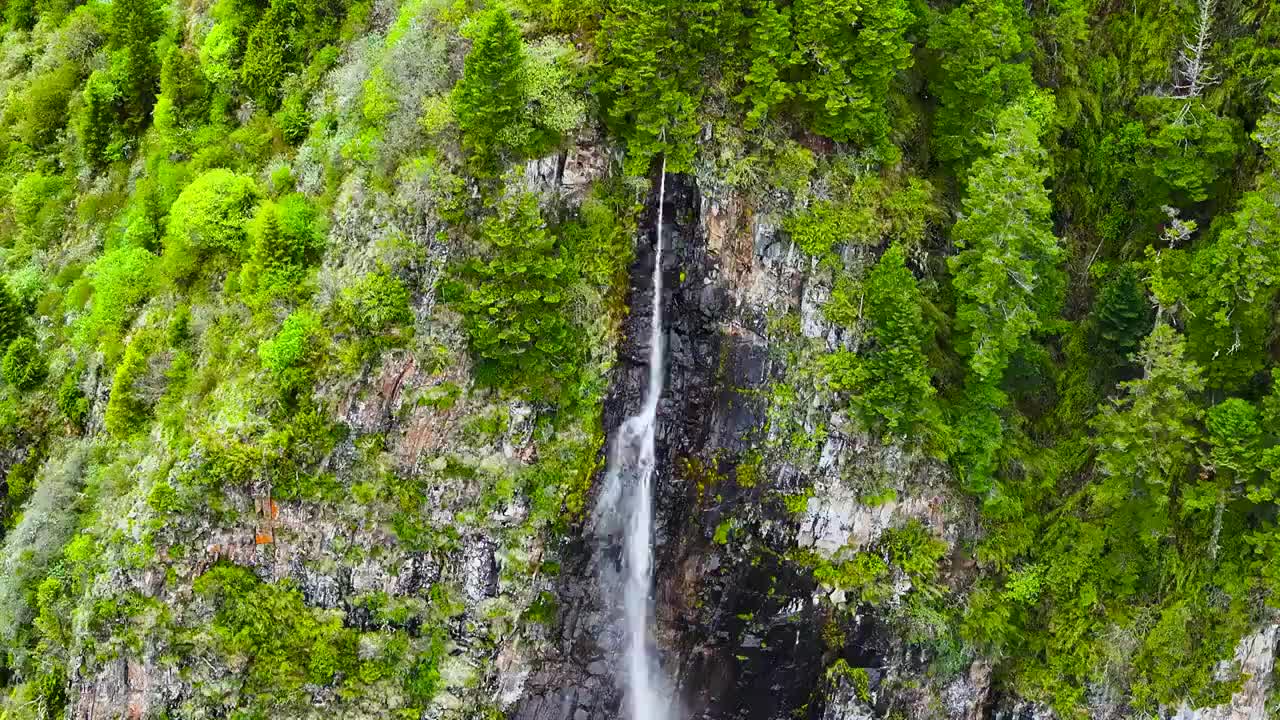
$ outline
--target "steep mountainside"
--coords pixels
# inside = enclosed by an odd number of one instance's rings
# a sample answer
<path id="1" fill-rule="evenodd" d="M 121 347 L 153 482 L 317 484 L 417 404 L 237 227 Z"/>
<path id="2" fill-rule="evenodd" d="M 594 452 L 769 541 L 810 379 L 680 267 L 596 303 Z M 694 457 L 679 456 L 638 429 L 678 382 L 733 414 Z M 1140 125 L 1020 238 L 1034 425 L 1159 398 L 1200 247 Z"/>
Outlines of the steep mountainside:
<path id="1" fill-rule="evenodd" d="M 1280 716 L 1272 688 L 1280 599 L 1280 345 L 1280 5 L 1230 0 L 962 0 L 4 0 L 0 61 L 0 719 L 352 718 L 460 720 L 627 720 L 621 573 L 629 567 L 622 532 L 597 513 L 613 432 L 641 407 L 649 379 L 652 307 L 660 306 L 664 388 L 657 410 L 650 648 L 674 697 L 662 720 L 1260 719 Z"/>

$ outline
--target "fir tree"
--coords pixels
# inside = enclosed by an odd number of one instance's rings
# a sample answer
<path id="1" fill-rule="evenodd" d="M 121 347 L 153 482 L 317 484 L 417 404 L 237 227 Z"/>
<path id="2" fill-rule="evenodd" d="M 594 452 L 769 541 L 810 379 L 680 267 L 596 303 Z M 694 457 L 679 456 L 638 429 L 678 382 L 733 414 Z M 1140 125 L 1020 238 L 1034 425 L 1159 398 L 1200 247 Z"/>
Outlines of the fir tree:
<path id="1" fill-rule="evenodd" d="M 20 304 L 3 280 L 0 280 L 0 348 L 5 348 L 22 333 L 24 317 Z"/>
<path id="2" fill-rule="evenodd" d="M 98 168 L 106 167 L 110 160 L 110 147 L 112 143 L 118 112 L 119 90 L 108 73 L 102 70 L 96 70 L 90 75 L 83 92 L 83 103 L 80 121 L 80 135 L 86 158 L 91 165 Z"/>
<path id="3" fill-rule="evenodd" d="M 272 112 L 280 104 L 282 81 L 293 65 L 293 35 L 298 24 L 298 14 L 294 0 L 273 0 L 248 37 L 241 70 L 241 81 L 246 91 Z"/>
<path id="4" fill-rule="evenodd" d="M 1138 268 L 1132 264 L 1125 264 L 1107 281 L 1098 299 L 1094 314 L 1094 343 L 1098 350 L 1112 354 L 1123 360 L 1133 353 L 1142 337 L 1148 332 L 1151 326 L 1151 306 L 1147 299 Z"/>
<path id="5" fill-rule="evenodd" d="M 464 145 L 478 167 L 492 172 L 504 158 L 520 149 L 503 146 L 502 138 L 505 130 L 525 121 L 526 99 L 524 83 L 525 49 L 519 30 L 505 8 L 499 7 L 478 18 L 472 46 L 465 60 L 463 76 L 453 92 L 454 109 L 463 134 Z"/>
<path id="6" fill-rule="evenodd" d="M 957 300 L 956 321 L 966 335 L 965 350 L 971 371 L 980 379 L 998 383 L 1012 353 L 1056 311 L 1063 281 L 1057 263 L 1062 251 L 1051 230 L 1051 205 L 1044 183 L 1047 177 L 1046 156 L 1038 138 L 1038 129 L 1021 104 L 1002 112 L 997 133 L 989 144 L 990 155 L 974 163 L 968 178 L 968 190 L 963 202 L 963 215 L 953 228 L 952 236 L 960 252 L 949 260 Z"/>
<path id="7" fill-rule="evenodd" d="M 1021 3 L 1004 0 L 968 0 L 943 15 L 930 34 L 928 47 L 938 55 L 938 73 L 929 87 L 940 103 L 934 124 L 935 152 L 939 158 L 964 165 L 984 152 L 983 139 L 991 134 L 1003 107 L 1035 88 L 1029 66 L 1020 60 L 1028 42 L 1023 27 L 1026 23 L 1026 13 Z"/>
<path id="8" fill-rule="evenodd" d="M 140 125 L 146 122 L 154 105 L 160 78 L 160 66 L 154 45 L 163 32 L 163 19 L 155 0 L 114 0 L 110 5 L 108 32 L 111 48 L 115 55 L 113 73 L 122 93 L 127 118 L 133 123 Z"/>

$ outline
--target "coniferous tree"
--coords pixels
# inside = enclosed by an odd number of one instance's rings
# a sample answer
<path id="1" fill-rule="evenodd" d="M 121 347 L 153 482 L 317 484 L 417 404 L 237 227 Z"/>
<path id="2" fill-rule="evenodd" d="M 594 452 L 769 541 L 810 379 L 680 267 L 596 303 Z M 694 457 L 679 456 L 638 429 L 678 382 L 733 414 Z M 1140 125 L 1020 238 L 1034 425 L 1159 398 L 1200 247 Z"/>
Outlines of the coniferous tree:
<path id="1" fill-rule="evenodd" d="M 915 277 L 905 263 L 905 253 L 899 245 L 892 245 L 882 256 L 872 271 L 866 285 L 867 316 L 870 322 L 867 338 L 871 346 L 863 359 L 848 353 L 833 354 L 828 365 L 833 387 L 851 393 L 855 406 L 864 418 L 881 423 L 888 434 L 895 435 L 906 431 L 922 419 L 925 405 L 934 393 L 927 361 L 922 351 L 926 332 L 921 305 L 921 295 Z"/>
<path id="2" fill-rule="evenodd" d="M 1099 350 L 1113 354 L 1118 359 L 1124 359 L 1134 352 L 1139 342 L 1151 327 L 1151 311 L 1137 266 L 1128 263 L 1116 271 L 1104 286 L 1097 302 L 1095 311 L 1094 342 Z"/>
<path id="3" fill-rule="evenodd" d="M 1062 251 L 1052 231 L 1050 198 L 1044 184 L 1047 177 L 1046 156 L 1038 137 L 1039 129 L 1021 104 L 1012 106 L 1000 115 L 997 134 L 989 141 L 989 155 L 975 162 L 970 172 L 962 215 L 951 232 L 960 252 L 949 260 L 957 300 L 956 321 L 966 336 L 965 349 L 971 371 L 982 380 L 998 383 L 1009 359 L 1029 334 L 1040 328 L 1056 309 L 1063 281 L 1057 263 Z"/>
<path id="4" fill-rule="evenodd" d="M 163 30 L 163 18 L 155 0 L 113 0 L 110 6 L 108 35 L 113 53 L 113 78 L 120 87 L 127 119 L 138 126 L 146 122 L 154 105 L 160 78 L 160 65 L 155 46 Z"/>
<path id="5" fill-rule="evenodd" d="M 80 118 L 80 135 L 86 158 L 92 166 L 100 168 L 106 166 L 110 160 L 110 147 L 112 143 L 118 112 L 119 91 L 110 74 L 102 70 L 96 70 L 90 75 L 83 92 L 82 114 Z"/>
<path id="6" fill-rule="evenodd" d="M 1122 513 L 1136 534 L 1150 541 L 1165 535 L 1170 519 L 1168 508 L 1171 490 L 1195 464 L 1200 433 L 1198 422 L 1201 412 L 1194 399 L 1204 386 L 1201 368 L 1186 357 L 1184 340 L 1174 329 L 1162 323 L 1155 328 L 1143 343 L 1139 359 L 1146 370 L 1142 378 L 1121 384 L 1126 394 L 1105 407 L 1093 423 L 1098 446 L 1097 463 L 1103 479 L 1091 490 L 1095 507 L 1101 511 Z"/>
<path id="7" fill-rule="evenodd" d="M 798 51 L 805 63 L 804 79 L 799 83 L 799 92 L 805 98 L 817 132 L 840 141 L 874 142 L 883 138 L 890 129 L 885 107 L 891 81 L 897 73 L 911 65 L 910 44 L 903 35 L 915 18 L 905 0 L 879 0 L 870 4 L 848 0 L 799 0 L 792 6 Z"/>
<path id="8" fill-rule="evenodd" d="M 198 55 L 179 46 L 174 46 L 163 61 L 160 84 L 161 93 L 173 103 L 178 115 L 177 120 L 183 124 L 195 124 L 207 121 L 210 107 L 210 88 L 200 64 Z"/>
<path id="9" fill-rule="evenodd" d="M 463 142 L 477 166 L 487 171 L 493 171 L 502 159 L 520 149 L 503 147 L 503 131 L 524 121 L 526 99 L 524 81 L 525 49 L 519 30 L 505 8 L 499 7 L 488 12 L 478 20 L 472 47 L 466 58 L 463 75 L 453 93 L 454 110 L 463 133 Z"/>
<path id="10" fill-rule="evenodd" d="M 703 82 L 698 76 L 701 65 L 697 47 L 690 43 L 686 15 L 698 16 L 677 0 L 620 0 L 611 7 L 601 23 L 601 62 L 605 69 L 604 92 L 609 122 L 627 142 L 628 154 L 627 170 L 632 174 L 645 174 L 652 158 L 665 153 L 669 171 L 678 172 L 688 169 L 693 159 L 693 140 L 699 128 L 695 115 Z M 696 24 L 708 33 L 712 26 L 707 23 Z M 707 39 L 699 34 L 699 43 Z"/>
<path id="11" fill-rule="evenodd" d="M 1030 69 L 1020 58 L 1026 47 L 1027 39 L 1023 30 L 1026 20 L 1022 3 L 1005 0 L 967 0 L 962 4 L 943 15 L 930 34 L 928 46 L 939 58 L 937 76 L 929 86 L 940 102 L 934 124 L 935 152 L 939 158 L 964 165 L 984 152 L 983 139 L 990 136 L 1003 107 L 1035 88 Z"/>
<path id="12" fill-rule="evenodd" d="M 298 15 L 295 0 L 272 0 L 271 4 L 248 36 L 241 71 L 241 81 L 246 90 L 269 110 L 273 110 L 280 104 L 282 81 L 293 65 L 293 36 L 298 24 Z"/>
<path id="13" fill-rule="evenodd" d="M 8 287 L 6 283 L 0 280 L 0 348 L 7 348 L 9 344 L 21 334 L 23 329 L 23 314 L 20 304 Z"/>

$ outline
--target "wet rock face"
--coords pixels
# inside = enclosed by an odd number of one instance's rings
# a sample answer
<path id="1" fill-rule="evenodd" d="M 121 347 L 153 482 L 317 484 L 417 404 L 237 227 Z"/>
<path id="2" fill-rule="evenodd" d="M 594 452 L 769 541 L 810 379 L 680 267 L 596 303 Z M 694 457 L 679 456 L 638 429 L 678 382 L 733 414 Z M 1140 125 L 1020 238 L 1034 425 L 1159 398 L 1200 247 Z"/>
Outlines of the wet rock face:
<path id="1" fill-rule="evenodd" d="M 857 667 L 876 667 L 879 653 L 870 622 L 841 648 L 830 648 L 820 635 L 831 622 L 828 609 L 813 601 L 815 585 L 808 573 L 785 558 L 796 546 L 802 525 L 769 493 L 788 483 L 806 484 L 804 477 L 768 478 L 752 487 L 729 480 L 745 456 L 759 446 L 765 433 L 768 385 L 786 371 L 763 332 L 771 310 L 799 308 L 806 294 L 801 267 L 809 261 L 781 248 L 771 230 L 757 232 L 742 204 L 719 205 L 702 200 L 690 179 L 668 177 L 663 238 L 667 381 L 659 408 L 655 549 L 655 641 L 678 700 L 680 718 L 759 720 L 788 717 L 825 718 L 823 668 L 843 655 Z M 614 608 L 605 606 L 597 582 L 602 565 L 618 563 L 618 545 L 597 546 L 588 538 L 567 554 L 559 591 L 561 609 L 553 651 L 538 659 L 512 716 L 521 720 L 592 720 L 618 717 L 621 695 L 614 681 L 621 640 L 616 631 Z M 605 429 L 610 433 L 639 407 L 647 379 L 650 278 L 654 256 L 651 234 L 640 242 L 631 274 L 630 307 L 616 380 L 605 409 Z M 717 524 L 733 516 L 752 541 L 748 546 L 713 539 Z M 836 709 L 832 719 L 863 717 Z"/>

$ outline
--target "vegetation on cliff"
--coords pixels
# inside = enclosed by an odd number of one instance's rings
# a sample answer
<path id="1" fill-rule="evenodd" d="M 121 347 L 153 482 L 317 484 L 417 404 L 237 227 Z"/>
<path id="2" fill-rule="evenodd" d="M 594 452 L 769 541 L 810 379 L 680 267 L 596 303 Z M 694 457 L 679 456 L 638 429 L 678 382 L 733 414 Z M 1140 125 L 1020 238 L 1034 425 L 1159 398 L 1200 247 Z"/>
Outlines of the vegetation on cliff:
<path id="1" fill-rule="evenodd" d="M 171 717 L 340 715 L 414 718 L 475 686 L 478 670 L 450 657 L 462 581 L 437 574 L 405 592 L 366 588 L 358 598 L 330 598 L 284 538 L 318 517 L 343 523 L 326 545 L 346 563 L 438 564 L 476 537 L 500 549 L 500 587 L 484 606 L 486 643 L 540 621 L 545 592 L 530 580 L 554 573 L 554 543 L 580 516 L 602 445 L 601 408 L 617 342 L 635 233 L 659 159 L 772 219 L 830 293 L 820 318 L 830 327 L 809 374 L 867 436 L 943 463 L 980 512 L 983 539 L 957 551 L 975 564 L 959 581 L 939 569 L 953 560 L 919 524 L 828 558 L 806 558 L 817 581 L 871 606 L 893 599 L 895 576 L 911 583 L 899 612 L 939 674 L 979 657 L 992 661 L 998 686 L 1071 717 L 1223 702 L 1240 678 L 1217 670 L 1242 635 L 1280 605 L 1280 386 L 1276 324 L 1280 255 L 1280 7 L 1272 3 L 832 0 L 221 0 L 208 4 L 142 0 L 8 0 L 0 30 L 0 644 L 1 717 L 59 717 L 83 701 L 76 693 L 123 658 L 172 671 Z M 560 152 L 600 162 L 587 187 L 566 188 L 541 176 Z M 787 428 L 797 447 L 818 448 L 827 429 Z M 498 712 L 490 698 L 467 718 Z"/>

